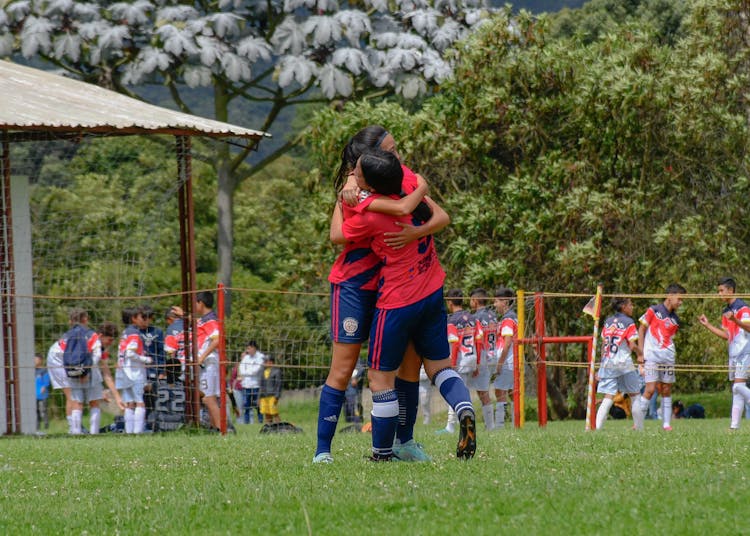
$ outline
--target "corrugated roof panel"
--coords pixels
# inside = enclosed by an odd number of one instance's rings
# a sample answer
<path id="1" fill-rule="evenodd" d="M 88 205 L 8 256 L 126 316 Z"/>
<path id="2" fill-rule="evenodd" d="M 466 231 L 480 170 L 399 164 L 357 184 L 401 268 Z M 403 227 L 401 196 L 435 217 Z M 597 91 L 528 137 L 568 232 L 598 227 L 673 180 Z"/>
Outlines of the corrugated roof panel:
<path id="1" fill-rule="evenodd" d="M 15 130 L 40 130 L 114 132 L 141 134 L 158 133 L 225 137 L 256 138 L 270 135 L 266 133 L 175 111 L 149 104 L 103 88 L 48 72 L 0 60 L 0 129 Z"/>

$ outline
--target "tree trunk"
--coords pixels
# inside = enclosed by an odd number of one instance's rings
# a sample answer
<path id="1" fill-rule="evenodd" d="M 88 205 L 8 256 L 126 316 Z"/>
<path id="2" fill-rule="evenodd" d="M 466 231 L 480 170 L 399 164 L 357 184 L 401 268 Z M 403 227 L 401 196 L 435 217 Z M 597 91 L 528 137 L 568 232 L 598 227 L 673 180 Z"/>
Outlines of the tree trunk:
<path id="1" fill-rule="evenodd" d="M 235 175 L 231 171 L 231 155 L 228 144 L 221 142 L 216 142 L 216 149 L 217 159 L 215 164 L 217 177 L 217 241 L 218 281 L 228 288 L 232 286 L 233 262 L 233 202 L 236 185 Z M 225 87 L 220 81 L 215 81 L 214 92 L 215 96 L 214 103 L 216 120 L 227 122 L 228 112 L 229 98 Z M 231 312 L 231 292 L 225 296 L 225 313 L 227 317 Z"/>
<path id="2" fill-rule="evenodd" d="M 217 238 L 218 280 L 227 287 L 231 287 L 233 267 L 233 210 L 234 178 L 228 169 L 228 162 L 224 160 L 219 163 L 217 170 Z M 230 307 L 228 299 L 227 302 L 227 311 Z"/>

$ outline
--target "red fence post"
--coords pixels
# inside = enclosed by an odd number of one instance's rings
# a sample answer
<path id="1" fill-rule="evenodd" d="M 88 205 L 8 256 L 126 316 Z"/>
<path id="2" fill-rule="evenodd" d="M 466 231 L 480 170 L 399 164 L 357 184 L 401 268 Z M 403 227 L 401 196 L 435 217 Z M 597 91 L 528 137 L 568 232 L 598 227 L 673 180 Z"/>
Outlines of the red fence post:
<path id="1" fill-rule="evenodd" d="M 546 374 L 546 361 L 545 328 L 544 303 L 543 293 L 537 292 L 535 295 L 535 311 L 536 331 L 538 342 L 537 371 L 537 392 L 538 414 L 538 426 L 545 427 L 547 423 L 547 397 Z"/>

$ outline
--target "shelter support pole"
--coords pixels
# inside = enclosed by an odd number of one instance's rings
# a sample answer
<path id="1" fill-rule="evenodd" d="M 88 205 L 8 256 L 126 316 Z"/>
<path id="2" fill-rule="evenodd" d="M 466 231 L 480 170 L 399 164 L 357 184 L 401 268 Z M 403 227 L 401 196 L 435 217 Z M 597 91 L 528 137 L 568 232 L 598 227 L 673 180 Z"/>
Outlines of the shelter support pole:
<path id="1" fill-rule="evenodd" d="M 184 314 L 183 328 L 188 332 L 184 334 L 186 363 L 185 380 L 186 400 L 191 409 L 189 417 L 195 425 L 200 425 L 200 401 L 199 384 L 200 370 L 195 358 L 198 352 L 197 339 L 197 323 L 194 313 L 195 309 L 196 279 L 196 260 L 194 238 L 194 215 L 192 182 L 191 139 L 186 136 L 176 136 L 176 144 L 180 240 L 182 307 Z"/>
<path id="2" fill-rule="evenodd" d="M 0 192 L 0 215 L 2 230 L 0 249 L 0 320 L 2 324 L 2 345 L 5 387 L 6 421 L 6 434 L 20 432 L 21 423 L 20 406 L 20 393 L 16 329 L 15 282 L 13 248 L 13 230 L 11 190 L 10 146 L 6 137 L 2 142 L 2 192 Z"/>

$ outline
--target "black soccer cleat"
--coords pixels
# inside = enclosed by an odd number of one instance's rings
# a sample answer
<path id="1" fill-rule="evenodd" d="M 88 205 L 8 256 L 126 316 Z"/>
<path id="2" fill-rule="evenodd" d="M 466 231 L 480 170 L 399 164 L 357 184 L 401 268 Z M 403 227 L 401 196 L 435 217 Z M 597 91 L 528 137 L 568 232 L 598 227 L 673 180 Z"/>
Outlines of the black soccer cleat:
<path id="1" fill-rule="evenodd" d="M 474 415 L 469 413 L 462 417 L 460 423 L 460 433 L 456 454 L 458 458 L 470 459 L 475 455 L 476 447 L 476 427 Z"/>

